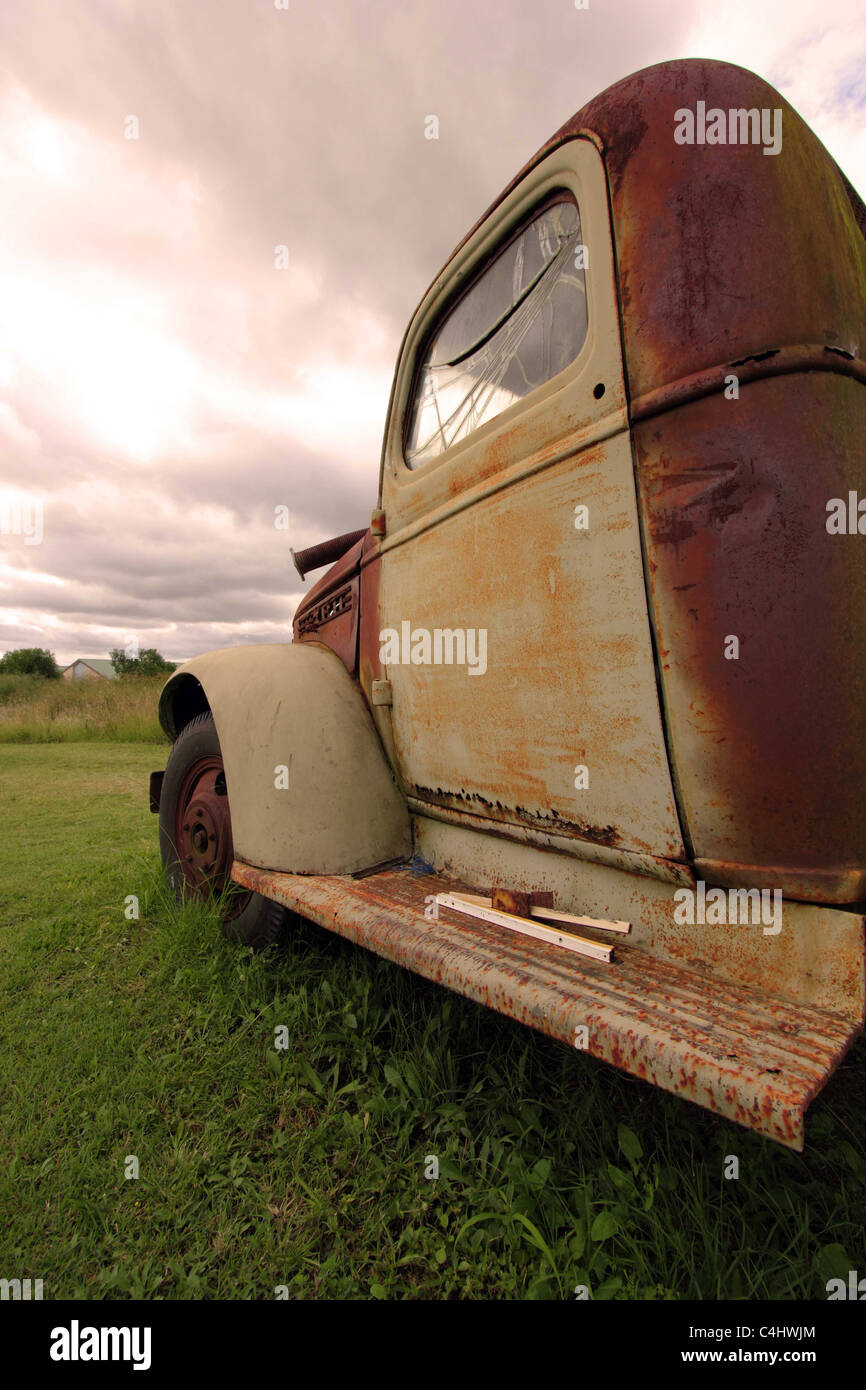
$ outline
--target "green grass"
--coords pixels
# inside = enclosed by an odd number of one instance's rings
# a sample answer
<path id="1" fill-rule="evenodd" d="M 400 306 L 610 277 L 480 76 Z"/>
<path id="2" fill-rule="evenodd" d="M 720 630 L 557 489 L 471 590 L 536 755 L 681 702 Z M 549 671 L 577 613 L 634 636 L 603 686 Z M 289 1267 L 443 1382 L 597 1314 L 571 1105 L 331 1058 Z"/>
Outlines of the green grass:
<path id="1" fill-rule="evenodd" d="M 813 1108 L 806 1154 L 797 1156 L 419 979 L 311 925 L 297 928 L 285 953 L 257 956 L 222 941 L 212 910 L 172 905 L 156 866 L 156 820 L 147 811 L 146 773 L 166 761 L 162 745 L 73 743 L 0 749 L 4 833 L 0 845 L 0 979 L 3 991 L 0 1276 L 44 1278 L 46 1297 L 272 1298 L 279 1284 L 293 1297 L 572 1298 L 579 1283 L 601 1298 L 822 1298 L 827 1277 L 866 1267 L 863 1232 L 866 1186 L 863 1136 L 864 1050 L 856 1051 Z M 724 1159 L 739 1155 L 740 1180 L 724 1180 Z M 439 1180 L 424 1178 L 427 1155 L 439 1157 Z M 123 1176 L 128 1154 L 139 1159 L 139 1179 Z M 123 915 L 130 894 L 139 898 L 140 920 Z M 275 1028 L 288 1028 L 289 1048 L 274 1049 Z"/>
<path id="2" fill-rule="evenodd" d="M 151 743 L 165 741 L 157 716 L 158 695 L 164 681 L 163 677 L 148 678 L 136 677 L 105 681 L 82 681 L 48 680 L 40 677 L 0 675 L 0 744 L 95 741 Z"/>

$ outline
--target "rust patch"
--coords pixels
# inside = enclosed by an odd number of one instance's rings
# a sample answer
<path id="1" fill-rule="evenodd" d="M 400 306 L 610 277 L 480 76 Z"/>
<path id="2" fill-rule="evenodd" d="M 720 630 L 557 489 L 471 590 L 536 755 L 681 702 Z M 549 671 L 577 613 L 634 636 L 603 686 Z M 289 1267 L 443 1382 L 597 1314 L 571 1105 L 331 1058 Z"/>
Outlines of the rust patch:
<path id="1" fill-rule="evenodd" d="M 866 574 L 854 546 L 826 531 L 826 502 L 853 489 L 866 496 L 866 389 L 857 379 L 815 372 L 756 380 L 736 403 L 710 395 L 666 414 L 662 431 L 648 420 L 633 427 L 638 484 L 671 756 L 677 775 L 680 804 L 696 859 L 728 867 L 753 866 L 748 886 L 765 887 L 764 871 L 791 896 L 817 902 L 851 901 L 862 889 L 866 867 L 866 740 L 862 738 L 863 658 L 866 651 Z M 733 635 L 738 656 L 726 656 Z"/>
<path id="2" fill-rule="evenodd" d="M 441 907 L 438 921 L 427 920 L 424 910 L 430 894 L 449 891 L 489 892 L 490 887 L 399 868 L 362 878 L 283 875 L 254 869 L 235 861 L 233 877 L 241 885 L 269 897 L 383 956 L 573 1047 L 576 1027 L 588 1028 L 588 1053 L 795 1149 L 803 1148 L 805 1108 L 840 1062 L 858 1029 L 835 1013 L 717 979 L 705 979 L 634 946 L 618 945 L 616 963 L 607 964 L 582 958 Z"/>
<path id="3" fill-rule="evenodd" d="M 455 791 L 414 785 L 410 790 L 412 795 L 432 804 L 460 809 L 473 806 L 482 808 L 492 820 L 515 820 L 528 826 L 557 834 L 570 835 L 614 848 L 621 844 L 622 838 L 614 825 L 599 827 L 584 821 L 572 820 L 560 815 L 553 807 L 549 811 L 529 810 L 519 805 L 511 806 L 501 800 L 492 800 L 479 793 L 461 790 Z"/>

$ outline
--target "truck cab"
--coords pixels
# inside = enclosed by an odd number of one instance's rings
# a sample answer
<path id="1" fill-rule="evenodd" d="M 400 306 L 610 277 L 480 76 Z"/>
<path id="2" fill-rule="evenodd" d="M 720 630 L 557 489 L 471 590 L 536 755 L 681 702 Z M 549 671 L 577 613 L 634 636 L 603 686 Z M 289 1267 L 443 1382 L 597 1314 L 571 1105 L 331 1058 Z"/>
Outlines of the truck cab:
<path id="1" fill-rule="evenodd" d="M 152 793 L 165 863 L 179 893 L 236 890 L 226 910 L 226 930 L 256 945 L 277 939 L 296 912 L 448 987 L 791 1147 L 803 1148 L 805 1110 L 862 1028 L 864 1012 L 866 570 L 861 559 L 866 514 L 866 213 L 855 191 L 799 115 L 758 76 L 724 63 L 692 60 L 661 64 L 625 79 L 577 112 L 530 161 L 460 243 L 412 316 L 398 355 L 369 525 L 295 556 L 301 574 L 330 565 L 296 610 L 292 643 L 228 649 L 188 661 L 164 686 L 159 715 L 176 746 Z M 608 959 L 501 920 L 502 893 L 520 901 L 530 927 L 534 901 L 585 924 L 589 941 L 627 923 Z"/>

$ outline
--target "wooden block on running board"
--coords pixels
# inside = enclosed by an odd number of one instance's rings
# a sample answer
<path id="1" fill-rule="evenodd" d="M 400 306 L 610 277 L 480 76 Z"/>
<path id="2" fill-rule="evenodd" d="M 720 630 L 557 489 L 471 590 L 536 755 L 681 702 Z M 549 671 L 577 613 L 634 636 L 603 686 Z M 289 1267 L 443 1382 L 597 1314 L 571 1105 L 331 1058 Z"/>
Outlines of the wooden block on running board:
<path id="1" fill-rule="evenodd" d="M 533 907 L 554 908 L 554 896 L 552 892 L 540 890 L 534 890 L 527 892 L 500 887 L 493 887 L 491 905 L 494 909 L 508 912 L 515 915 L 529 916 Z"/>
<path id="2" fill-rule="evenodd" d="M 528 917 L 530 910 L 530 895 L 526 892 L 504 888 L 493 887 L 492 892 L 491 907 L 496 910 L 505 912 L 515 915 Z"/>

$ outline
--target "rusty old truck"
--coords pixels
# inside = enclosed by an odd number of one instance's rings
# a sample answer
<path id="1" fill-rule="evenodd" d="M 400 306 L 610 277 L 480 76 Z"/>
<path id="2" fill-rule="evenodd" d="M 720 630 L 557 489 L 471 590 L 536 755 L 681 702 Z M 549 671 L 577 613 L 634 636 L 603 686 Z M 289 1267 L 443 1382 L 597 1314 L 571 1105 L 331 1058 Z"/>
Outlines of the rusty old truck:
<path id="1" fill-rule="evenodd" d="M 177 893 L 221 894 L 226 933 L 253 946 L 275 941 L 296 913 L 428 978 L 796 1150 L 804 1146 L 804 1113 L 863 1027 L 866 881 L 866 212 L 860 198 L 813 132 L 779 94 L 753 73 L 721 62 L 667 62 L 628 77 L 585 106 L 543 146 L 460 243 L 412 316 L 396 361 L 371 524 L 296 555 L 301 574 L 329 565 L 295 612 L 292 642 L 217 650 L 181 665 L 162 689 L 159 718 L 175 745 L 151 789 L 164 860 Z"/>

